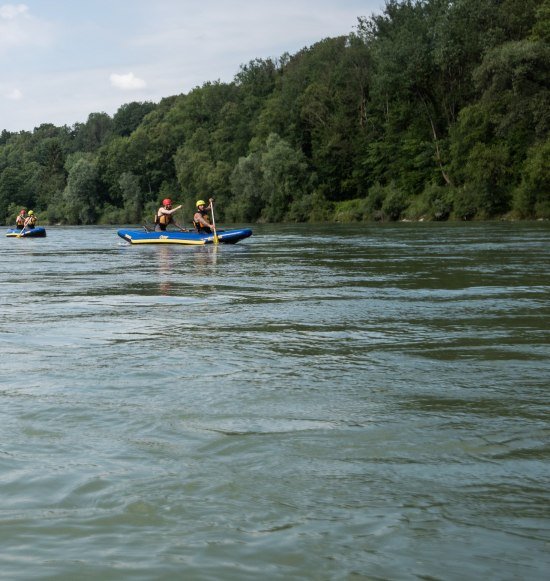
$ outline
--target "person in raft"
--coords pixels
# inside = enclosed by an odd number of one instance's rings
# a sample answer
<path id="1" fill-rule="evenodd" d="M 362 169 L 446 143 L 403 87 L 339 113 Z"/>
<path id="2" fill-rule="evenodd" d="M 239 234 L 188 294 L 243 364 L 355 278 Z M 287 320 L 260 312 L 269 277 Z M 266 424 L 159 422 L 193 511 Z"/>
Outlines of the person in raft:
<path id="1" fill-rule="evenodd" d="M 26 210 L 22 209 L 17 216 L 15 221 L 16 229 L 22 229 L 24 226 L 25 221 L 26 217 Z"/>
<path id="2" fill-rule="evenodd" d="M 168 225 L 172 223 L 181 230 L 183 230 L 179 224 L 173 219 L 173 214 L 182 207 L 180 205 L 172 209 L 172 203 L 171 199 L 163 199 L 162 205 L 157 211 L 155 218 L 155 231 L 166 231 Z"/>
<path id="3" fill-rule="evenodd" d="M 37 217 L 34 212 L 33 210 L 29 210 L 27 217 L 24 222 L 23 230 L 24 229 L 34 229 L 37 223 Z"/>
<path id="4" fill-rule="evenodd" d="M 196 211 L 193 217 L 193 223 L 195 228 L 197 232 L 202 233 L 212 233 L 213 229 L 208 216 L 208 211 L 212 209 L 213 198 L 210 197 L 208 206 L 204 200 L 197 200 L 196 205 Z"/>

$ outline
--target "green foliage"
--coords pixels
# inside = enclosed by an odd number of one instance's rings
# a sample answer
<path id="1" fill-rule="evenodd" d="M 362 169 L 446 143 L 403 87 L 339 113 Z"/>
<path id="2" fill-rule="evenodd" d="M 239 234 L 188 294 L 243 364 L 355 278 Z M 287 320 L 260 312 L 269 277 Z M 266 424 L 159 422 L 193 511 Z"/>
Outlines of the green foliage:
<path id="1" fill-rule="evenodd" d="M 67 162 L 69 173 L 66 187 L 63 196 L 65 215 L 65 222 L 73 224 L 94 224 L 100 214 L 100 207 L 99 203 L 100 199 L 98 173 L 95 161 L 88 156 L 84 155 L 76 155 L 69 158 Z"/>
<path id="2" fill-rule="evenodd" d="M 542 144 L 538 144 L 530 149 L 524 164 L 522 175 L 522 180 L 514 195 L 514 209 L 520 218 L 527 218 L 550 219 L 550 139 Z"/>
<path id="3" fill-rule="evenodd" d="M 542 0 L 539 6 L 536 10 L 536 20 L 532 28 L 531 38 L 536 41 L 542 41 L 546 43 L 550 43 L 550 0 Z"/>
<path id="4" fill-rule="evenodd" d="M 115 207 L 107 203 L 102 209 L 101 213 L 97 219 L 97 223 L 104 225 L 127 224 L 136 224 L 137 221 L 128 216 L 132 215 L 124 208 Z"/>
<path id="5" fill-rule="evenodd" d="M 112 134 L 112 119 L 107 113 L 90 113 L 87 122 L 84 124 L 79 123 L 75 124 L 74 131 L 75 151 L 91 152 L 95 151 L 101 146 L 106 143 Z"/>
<path id="6" fill-rule="evenodd" d="M 471 220 L 475 217 L 479 209 L 479 200 L 477 191 L 468 186 L 459 187 L 454 193 L 453 200 L 453 216 L 458 220 L 465 220 L 463 221 Z"/>
<path id="7" fill-rule="evenodd" d="M 367 214 L 366 215 L 368 219 L 373 220 L 380 221 L 384 219 L 382 208 L 387 192 L 388 188 L 383 186 L 377 181 L 369 190 L 365 205 Z"/>
<path id="8" fill-rule="evenodd" d="M 252 152 L 249 156 L 241 158 L 238 162 L 233 171 L 230 179 L 232 199 L 226 212 L 227 219 L 234 222 L 254 222 L 258 220 L 261 215 L 263 207 L 263 176 L 261 154 Z"/>
<path id="9" fill-rule="evenodd" d="M 124 201 L 125 218 L 125 222 L 134 223 L 140 220 L 142 212 L 144 198 L 141 189 L 138 177 L 130 172 L 121 173 L 119 180 L 120 187 Z"/>
<path id="10" fill-rule="evenodd" d="M 512 142 L 513 146 L 521 148 L 522 154 L 533 141 L 546 135 L 550 127 L 550 48 L 546 43 L 523 40 L 504 43 L 488 52 L 474 74 L 474 80 L 483 92 L 481 102 L 488 112 L 494 125 L 494 132 L 496 137 Z"/>
<path id="11" fill-rule="evenodd" d="M 144 117 L 156 108 L 155 104 L 151 102 L 133 102 L 123 105 L 119 108 L 113 117 L 112 128 L 113 132 L 120 136 L 126 137 L 131 135 L 138 127 L 142 121 Z"/>
<path id="12" fill-rule="evenodd" d="M 478 199 L 477 205 L 478 211 L 482 213 L 479 217 L 486 218 L 508 212 L 510 199 L 509 193 L 510 173 L 510 154 L 506 145 L 502 144 L 487 145 L 479 143 L 473 147 L 466 164 L 466 172 L 468 177 L 465 183 L 469 190 L 476 190 Z"/>
<path id="13" fill-rule="evenodd" d="M 348 223 L 351 222 L 360 222 L 368 219 L 369 215 L 367 207 L 367 200 L 364 198 L 358 198 L 356 199 L 343 201 L 335 204 L 334 216 L 334 220 L 338 222 Z"/>
<path id="14" fill-rule="evenodd" d="M 397 186 L 395 182 L 391 181 L 388 185 L 384 186 L 377 182 L 370 188 L 366 198 L 358 200 L 352 200 L 349 206 L 338 206 L 336 213 L 339 221 L 367 220 L 384 221 L 395 221 L 402 217 L 409 203 L 409 199 L 401 189 Z M 339 213 L 339 211 L 344 211 L 347 213 Z"/>
<path id="15" fill-rule="evenodd" d="M 304 195 L 296 199 L 291 203 L 286 219 L 291 222 L 310 222 L 314 223 L 325 222 L 329 222 L 334 220 L 334 203 L 327 200 L 319 190 L 314 192 Z"/>
<path id="16" fill-rule="evenodd" d="M 228 209 L 228 217 L 236 221 L 255 219 L 268 222 L 276 222 L 285 220 L 298 221 L 307 221 L 312 213 L 307 211 L 309 206 L 316 199 L 310 196 L 312 179 L 309 174 L 306 159 L 302 152 L 294 150 L 286 141 L 276 134 L 271 134 L 266 141 L 263 152 L 251 153 L 248 157 L 240 159 L 231 176 L 231 184 L 233 201 Z M 309 201 L 304 203 L 304 197 Z"/>
<path id="17" fill-rule="evenodd" d="M 264 202 L 264 207 L 262 211 L 262 218 L 269 222 L 278 222 L 288 219 L 287 213 L 289 206 L 293 199 L 298 199 L 308 193 L 308 179 L 307 164 L 302 153 L 293 149 L 287 142 L 274 133 L 268 137 L 266 144 L 266 150 L 262 157 L 263 186 L 262 190 Z"/>
<path id="18" fill-rule="evenodd" d="M 0 176 L 0 208 L 5 220 L 11 220 L 10 214 L 13 211 L 8 209 L 12 203 L 17 206 L 26 207 L 29 205 L 30 197 L 29 193 L 24 192 L 25 186 L 24 177 L 21 171 L 16 168 L 6 168 Z"/>
<path id="19" fill-rule="evenodd" d="M 53 199 L 48 206 L 45 214 L 41 214 L 41 223 L 58 224 L 65 224 L 70 223 L 66 214 L 64 201 L 62 196 L 58 196 Z"/>
<path id="20" fill-rule="evenodd" d="M 409 203 L 407 195 L 403 190 L 396 188 L 394 184 L 389 184 L 388 191 L 381 208 L 383 216 L 391 221 L 395 221 L 399 219 L 407 208 Z"/>
<path id="21" fill-rule="evenodd" d="M 493 125 L 490 118 L 489 112 L 480 104 L 476 103 L 463 109 L 460 113 L 457 123 L 450 129 L 450 155 L 451 159 L 448 165 L 454 182 L 460 184 L 467 180 L 466 164 L 471 151 L 477 144 L 492 141 Z"/>
<path id="22" fill-rule="evenodd" d="M 447 220 L 451 214 L 453 206 L 453 196 L 454 190 L 448 186 L 443 186 L 433 183 L 428 185 L 420 195 L 414 198 L 404 214 L 406 218 L 412 220 L 421 220 L 436 221 Z"/>

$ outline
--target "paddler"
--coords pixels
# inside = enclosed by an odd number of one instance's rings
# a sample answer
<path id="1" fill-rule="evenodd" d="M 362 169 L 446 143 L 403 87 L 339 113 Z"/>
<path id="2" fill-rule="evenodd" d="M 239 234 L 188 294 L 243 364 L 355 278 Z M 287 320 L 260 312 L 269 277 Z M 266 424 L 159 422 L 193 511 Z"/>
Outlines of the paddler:
<path id="1" fill-rule="evenodd" d="M 173 219 L 173 214 L 182 207 L 180 205 L 172 209 L 172 200 L 167 198 L 162 201 L 162 206 L 158 210 L 155 216 L 155 231 L 166 231 L 168 225 L 172 223 L 181 230 L 183 230 L 179 224 Z"/>
<path id="2" fill-rule="evenodd" d="M 196 211 L 193 217 L 193 223 L 195 228 L 197 232 L 202 233 L 212 233 L 213 231 L 212 225 L 208 216 L 208 211 L 212 211 L 212 206 L 213 198 L 210 198 L 209 201 L 210 202 L 207 206 L 205 201 L 201 199 L 197 200 L 196 205 Z"/>
<path id="3" fill-rule="evenodd" d="M 16 218 L 15 225 L 16 223 L 16 229 L 23 229 L 25 223 L 26 215 L 26 209 L 21 209 L 19 213 Z"/>
<path id="4" fill-rule="evenodd" d="M 24 222 L 23 229 L 28 229 L 26 230 L 34 229 L 36 225 L 38 220 L 36 215 L 33 210 L 29 210 L 28 214 Z"/>

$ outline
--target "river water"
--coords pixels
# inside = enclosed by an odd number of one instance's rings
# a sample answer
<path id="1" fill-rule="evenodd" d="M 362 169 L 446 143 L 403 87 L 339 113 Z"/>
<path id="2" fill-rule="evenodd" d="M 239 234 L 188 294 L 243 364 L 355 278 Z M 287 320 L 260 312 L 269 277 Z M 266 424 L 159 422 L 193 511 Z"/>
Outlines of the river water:
<path id="1" fill-rule="evenodd" d="M 48 228 L 47 239 L 1 239 L 0 420 L 0 578 L 13 580 L 160 579 L 546 579 L 550 564 L 549 326 L 550 225 L 546 223 L 256 226 L 252 237 L 236 245 L 215 247 L 131 246 L 118 237 L 114 228 Z"/>

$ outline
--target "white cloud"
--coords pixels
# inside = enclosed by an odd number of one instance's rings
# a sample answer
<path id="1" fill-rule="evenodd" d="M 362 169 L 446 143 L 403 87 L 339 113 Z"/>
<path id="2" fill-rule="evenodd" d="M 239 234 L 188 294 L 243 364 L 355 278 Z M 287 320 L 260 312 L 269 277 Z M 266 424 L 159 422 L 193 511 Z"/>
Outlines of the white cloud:
<path id="1" fill-rule="evenodd" d="M 133 72 L 128 73 L 119 75 L 114 73 L 110 75 L 110 79 L 111 85 L 117 88 L 124 90 L 132 90 L 141 89 L 146 87 L 146 82 L 142 79 L 135 76 Z"/>
<path id="2" fill-rule="evenodd" d="M 15 19 L 18 15 L 28 13 L 28 6 L 24 4 L 13 5 L 11 4 L 6 4 L 1 6 L 0 7 L 0 19 L 9 20 Z"/>
<path id="3" fill-rule="evenodd" d="M 20 48 L 38 46 L 48 46 L 51 42 L 51 26 L 47 23 L 33 18 L 30 13 L 28 6 L 24 4 L 5 4 L 0 6 L 0 55 L 15 47 Z"/>
<path id="4" fill-rule="evenodd" d="M 23 93 L 17 88 L 12 89 L 12 90 L 5 94 L 5 98 L 16 101 L 21 100 L 23 97 Z"/>

